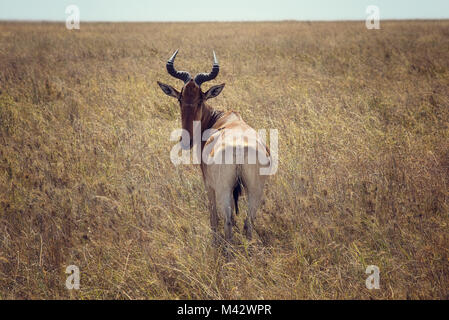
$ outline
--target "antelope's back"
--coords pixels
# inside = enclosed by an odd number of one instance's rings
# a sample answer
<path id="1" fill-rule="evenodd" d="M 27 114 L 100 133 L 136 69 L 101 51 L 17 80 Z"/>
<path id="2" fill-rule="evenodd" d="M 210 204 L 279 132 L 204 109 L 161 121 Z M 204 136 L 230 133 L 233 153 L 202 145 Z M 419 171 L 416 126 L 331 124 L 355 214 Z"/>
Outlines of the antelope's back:
<path id="1" fill-rule="evenodd" d="M 247 124 L 244 121 L 238 113 L 231 111 L 224 114 L 215 124 L 212 128 L 211 134 L 206 141 L 203 152 L 203 154 L 207 159 L 205 164 L 240 164 L 262 166 L 262 167 L 269 166 L 271 161 L 270 156 L 269 149 L 256 131 Z"/>

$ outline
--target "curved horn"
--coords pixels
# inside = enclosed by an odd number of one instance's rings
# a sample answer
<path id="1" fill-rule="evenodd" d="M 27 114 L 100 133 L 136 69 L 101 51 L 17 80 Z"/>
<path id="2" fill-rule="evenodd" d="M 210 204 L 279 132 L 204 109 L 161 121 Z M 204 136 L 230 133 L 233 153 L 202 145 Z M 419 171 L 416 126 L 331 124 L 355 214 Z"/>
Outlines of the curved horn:
<path id="1" fill-rule="evenodd" d="M 188 72 L 184 71 L 177 71 L 174 67 L 174 61 L 178 52 L 178 50 L 176 50 L 172 56 L 167 62 L 166 67 L 169 74 L 174 77 L 181 80 L 185 83 L 187 83 L 191 78 L 190 74 Z"/>
<path id="2" fill-rule="evenodd" d="M 218 61 L 216 57 L 215 53 L 213 50 L 214 65 L 213 63 L 212 71 L 209 73 L 201 73 L 196 75 L 194 80 L 198 86 L 201 86 L 202 83 L 212 80 L 216 78 L 219 72 L 219 66 Z"/>

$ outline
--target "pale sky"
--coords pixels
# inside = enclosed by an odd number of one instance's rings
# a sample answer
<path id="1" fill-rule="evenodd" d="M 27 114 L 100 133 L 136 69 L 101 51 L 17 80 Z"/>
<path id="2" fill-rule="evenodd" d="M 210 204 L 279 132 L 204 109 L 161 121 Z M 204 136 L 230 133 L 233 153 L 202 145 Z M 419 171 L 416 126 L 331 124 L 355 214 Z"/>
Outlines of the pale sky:
<path id="1" fill-rule="evenodd" d="M 321 0 L 199 0 L 77 0 L 0 0 L 0 20 L 36 20 L 65 21 L 68 15 L 64 12 L 67 6 L 73 4 L 79 7 L 81 21 L 243 21 L 266 20 L 365 20 L 367 16 L 365 10 L 368 5 L 375 5 L 380 8 L 380 19 L 449 19 L 449 0 Z"/>

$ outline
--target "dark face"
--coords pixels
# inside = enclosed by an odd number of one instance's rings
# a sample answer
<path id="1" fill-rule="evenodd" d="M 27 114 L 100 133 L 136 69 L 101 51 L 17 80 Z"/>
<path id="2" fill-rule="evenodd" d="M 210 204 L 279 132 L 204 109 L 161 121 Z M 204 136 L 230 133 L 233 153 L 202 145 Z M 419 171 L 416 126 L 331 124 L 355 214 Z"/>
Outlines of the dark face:
<path id="1" fill-rule="evenodd" d="M 207 92 L 203 93 L 201 89 L 194 80 L 189 80 L 184 86 L 180 92 L 179 92 L 171 86 L 158 82 L 158 84 L 165 94 L 177 98 L 180 104 L 181 114 L 182 128 L 188 132 L 190 136 L 190 141 L 182 140 L 181 147 L 186 150 L 191 148 L 193 145 L 193 127 L 194 121 L 201 121 L 203 113 L 204 104 L 203 102 L 211 98 L 218 96 L 224 87 L 224 84 L 217 85 L 210 88 Z"/>
<path id="2" fill-rule="evenodd" d="M 203 102 L 204 98 L 204 94 L 198 86 L 192 79 L 184 86 L 180 94 L 180 100 L 179 98 L 181 112 L 181 116 L 182 128 L 188 132 L 190 136 L 190 141 L 189 145 L 182 145 L 182 149 L 190 149 L 193 144 L 193 125 L 194 121 L 201 121 L 202 116 Z"/>

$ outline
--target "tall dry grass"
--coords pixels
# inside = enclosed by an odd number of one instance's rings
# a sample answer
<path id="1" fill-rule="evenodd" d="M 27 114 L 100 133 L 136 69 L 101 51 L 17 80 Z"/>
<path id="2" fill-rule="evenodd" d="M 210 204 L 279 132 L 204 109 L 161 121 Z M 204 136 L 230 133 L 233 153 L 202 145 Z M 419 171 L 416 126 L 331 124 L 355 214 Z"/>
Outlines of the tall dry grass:
<path id="1" fill-rule="evenodd" d="M 0 298 L 5 299 L 217 299 L 371 299 L 447 299 L 449 278 L 449 21 L 382 22 L 381 30 L 366 30 L 363 22 L 325 23 L 287 23 L 81 24 L 81 31 L 67 31 L 63 23 L 0 23 Z M 224 92 L 210 104 L 220 109 L 238 111 L 253 128 L 279 129 L 279 169 L 267 188 L 265 205 L 258 213 L 252 256 L 248 254 L 248 244 L 238 232 L 235 238 L 235 258 L 229 262 L 211 246 L 206 197 L 199 168 L 192 166 L 175 167 L 169 160 L 171 130 L 180 126 L 178 105 L 159 90 L 156 79 L 180 87 L 181 83 L 165 74 L 165 61 L 176 48 L 180 48 L 176 66 L 194 73 L 210 70 L 212 48 L 216 51 L 222 68 L 215 83 L 227 82 Z M 65 289 L 65 267 L 74 264 L 81 269 L 81 288 L 77 292 Z M 365 288 L 365 267 L 372 264 L 380 267 L 380 289 L 370 291 Z M 241 230 L 244 213 L 237 219 Z"/>

